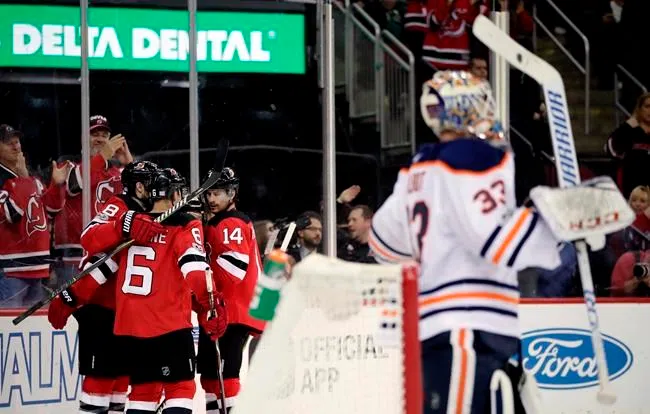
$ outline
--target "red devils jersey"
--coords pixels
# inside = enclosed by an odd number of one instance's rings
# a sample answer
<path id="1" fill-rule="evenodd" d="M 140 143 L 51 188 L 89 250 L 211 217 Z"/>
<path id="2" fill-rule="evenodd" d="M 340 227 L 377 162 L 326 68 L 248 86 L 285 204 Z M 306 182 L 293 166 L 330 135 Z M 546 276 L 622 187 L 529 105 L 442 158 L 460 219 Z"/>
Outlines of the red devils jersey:
<path id="1" fill-rule="evenodd" d="M 80 162 L 70 170 L 66 183 L 66 203 L 64 208 L 55 218 L 54 245 L 57 256 L 62 256 L 64 261 L 79 261 L 82 256 L 82 249 L 79 239 L 83 227 L 82 202 L 82 173 Z M 110 198 L 115 194 L 119 194 L 122 190 L 120 178 L 120 169 L 109 165 L 99 153 L 91 158 L 91 216 L 95 215 L 100 213 Z"/>
<path id="2" fill-rule="evenodd" d="M 425 5 L 426 1 L 424 0 L 407 0 L 407 6 L 404 21 L 404 26 L 406 30 L 410 31 L 427 33 L 429 27 L 427 23 L 427 10 Z"/>
<path id="3" fill-rule="evenodd" d="M 116 314 L 114 328 L 114 334 L 144 338 L 155 337 L 174 331 L 192 327 L 191 318 L 191 295 L 193 290 L 200 298 L 207 294 L 205 277 L 208 266 L 203 245 L 203 234 L 201 222 L 188 214 L 178 213 L 164 221 L 169 233 L 155 237 L 149 243 L 130 246 L 110 259 L 90 275 L 101 285 L 93 297 L 97 296 L 113 280 Z M 81 240 L 84 245 L 87 238 L 116 241 L 121 239 L 121 231 L 120 220 L 112 220 L 110 214 L 121 216 L 126 210 L 126 204 L 113 203 L 114 197 L 103 211 L 113 211 L 98 215 L 83 233 Z M 94 249 L 101 246 L 88 241 L 88 246 Z"/>
<path id="4" fill-rule="evenodd" d="M 119 244 L 124 241 L 121 230 L 121 222 L 120 218 L 129 210 L 141 210 L 138 204 L 123 196 L 119 195 L 110 197 L 101 212 L 94 217 L 81 234 L 80 242 L 84 252 L 84 258 L 83 262 L 96 256 L 100 256 L 110 251 Z M 99 305 L 111 309 L 115 309 L 115 277 L 107 277 L 107 281 L 96 290 L 89 303 Z"/>
<path id="5" fill-rule="evenodd" d="M 191 315 L 191 286 L 184 280 L 192 272 L 201 272 L 203 286 L 205 286 L 205 273 L 208 267 L 203 246 L 203 234 L 201 222 L 188 214 L 178 213 L 167 220 L 165 224 L 169 231 L 166 235 L 160 235 L 146 245 L 133 245 L 119 254 L 116 293 L 116 316 L 114 328 L 114 334 L 146 338 L 158 336 L 181 329 L 192 328 Z"/>
<path id="6" fill-rule="evenodd" d="M 426 34 L 423 46 L 423 60 L 436 69 L 441 70 L 450 69 L 457 70 L 468 68 L 470 56 L 470 39 L 471 25 L 476 17 L 487 12 L 488 8 L 483 0 L 476 2 L 469 0 L 427 0 L 427 23 L 429 29 Z"/>
<path id="7" fill-rule="evenodd" d="M 24 278 L 44 278 L 49 277 L 50 252 L 50 236 L 46 212 L 53 213 L 60 211 L 64 204 L 63 188 L 53 183 L 46 190 L 40 179 L 33 177 L 19 177 L 8 168 L 0 163 L 0 268 L 6 275 Z"/>
<path id="8" fill-rule="evenodd" d="M 261 331 L 264 326 L 264 322 L 253 318 L 249 315 L 249 309 L 258 277 L 261 272 L 260 257 L 253 227 L 251 220 L 241 212 L 235 211 L 227 211 L 215 215 L 204 228 L 208 258 L 215 280 L 216 289 L 223 293 L 230 324 L 242 324 Z"/>

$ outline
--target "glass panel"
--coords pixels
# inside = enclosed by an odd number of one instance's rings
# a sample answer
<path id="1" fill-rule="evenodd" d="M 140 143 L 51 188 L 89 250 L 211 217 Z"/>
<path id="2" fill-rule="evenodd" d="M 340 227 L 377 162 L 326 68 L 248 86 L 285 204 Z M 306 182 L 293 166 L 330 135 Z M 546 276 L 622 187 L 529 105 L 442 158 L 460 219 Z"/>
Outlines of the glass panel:
<path id="1" fill-rule="evenodd" d="M 42 298 L 48 288 L 56 287 L 60 280 L 56 271 L 61 260 L 54 248 L 54 232 L 66 233 L 66 226 L 54 227 L 58 217 L 62 216 L 66 198 L 71 194 L 77 194 L 79 190 L 74 165 L 66 161 L 79 162 L 80 124 L 78 70 L 62 73 L 49 69 L 10 68 L 0 68 L 0 86 L 3 96 L 0 106 L 2 127 L 0 133 L 0 229 L 2 241 L 0 245 L 0 307 L 13 308 L 27 306 Z M 58 247 L 67 248 L 66 241 L 61 240 L 63 245 Z"/>

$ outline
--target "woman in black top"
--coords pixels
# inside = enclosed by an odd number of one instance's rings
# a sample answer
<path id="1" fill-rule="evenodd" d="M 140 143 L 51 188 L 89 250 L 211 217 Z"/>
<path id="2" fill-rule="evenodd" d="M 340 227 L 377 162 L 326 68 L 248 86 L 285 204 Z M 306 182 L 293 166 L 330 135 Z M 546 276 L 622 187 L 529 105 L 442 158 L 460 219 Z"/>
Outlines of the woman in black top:
<path id="1" fill-rule="evenodd" d="M 637 185 L 650 185 L 650 93 L 644 93 L 638 98 L 633 115 L 616 129 L 610 136 L 607 143 L 606 150 L 611 156 L 622 159 L 623 177 L 623 193 L 626 198 Z"/>

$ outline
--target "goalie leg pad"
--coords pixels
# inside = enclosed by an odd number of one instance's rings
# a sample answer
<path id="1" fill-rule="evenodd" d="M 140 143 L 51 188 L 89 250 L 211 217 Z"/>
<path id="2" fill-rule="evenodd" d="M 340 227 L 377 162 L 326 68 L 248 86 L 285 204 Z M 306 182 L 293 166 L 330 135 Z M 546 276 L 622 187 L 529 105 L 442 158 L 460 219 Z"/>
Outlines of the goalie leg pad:
<path id="1" fill-rule="evenodd" d="M 512 383 L 508 375 L 502 370 L 497 370 L 492 374 L 492 378 L 490 384 L 490 398 L 491 414 L 514 414 L 515 407 Z"/>
<path id="2" fill-rule="evenodd" d="M 507 375 L 509 376 L 513 386 L 515 399 L 515 414 L 542 414 L 545 412 L 542 404 L 541 396 L 534 377 L 523 370 L 517 356 L 515 356 L 509 360 L 504 369 Z"/>
<path id="3" fill-rule="evenodd" d="M 423 414 L 441 414 L 461 412 L 465 414 L 484 414 L 490 405 L 490 385 L 494 372 L 504 366 L 510 354 L 517 349 L 518 339 L 476 330 L 462 328 L 442 333 L 422 343 L 422 361 L 424 397 Z"/>

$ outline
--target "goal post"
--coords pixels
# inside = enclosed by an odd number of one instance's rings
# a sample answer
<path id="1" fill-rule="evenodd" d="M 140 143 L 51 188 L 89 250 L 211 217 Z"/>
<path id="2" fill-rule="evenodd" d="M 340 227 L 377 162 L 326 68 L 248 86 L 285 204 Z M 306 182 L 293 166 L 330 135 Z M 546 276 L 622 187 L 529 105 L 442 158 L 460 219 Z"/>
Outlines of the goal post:
<path id="1" fill-rule="evenodd" d="M 234 414 L 278 413 L 341 414 L 353 413 L 396 414 L 400 413 L 419 414 L 423 405 L 420 363 L 420 345 L 418 336 L 417 265 L 376 265 L 351 263 L 313 253 L 295 267 L 290 280 L 285 286 L 273 321 L 268 324 L 257 347 L 234 409 Z"/>

